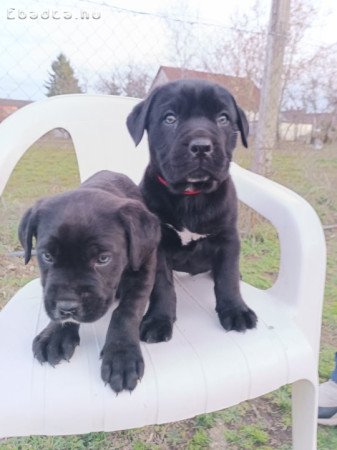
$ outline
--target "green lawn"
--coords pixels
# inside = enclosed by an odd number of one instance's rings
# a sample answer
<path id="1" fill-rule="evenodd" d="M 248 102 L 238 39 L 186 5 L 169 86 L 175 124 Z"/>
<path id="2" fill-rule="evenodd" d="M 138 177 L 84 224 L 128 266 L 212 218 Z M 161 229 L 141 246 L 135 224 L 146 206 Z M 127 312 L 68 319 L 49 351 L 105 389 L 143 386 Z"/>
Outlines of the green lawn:
<path id="1" fill-rule="evenodd" d="M 291 448 L 290 390 L 286 387 L 266 396 L 239 405 L 217 413 L 199 416 L 193 419 L 167 425 L 147 427 L 143 429 L 110 433 L 93 433 L 79 436 L 63 437 L 37 437 L 8 439 L 0 441 L 0 449 L 6 450 L 13 449 L 68 449 L 100 449 L 146 450 L 179 449 L 198 450 L 207 448 L 232 450 L 267 449 L 287 450 Z M 15 170 L 0 202 L 0 276 L 2 280 L 0 288 L 0 306 L 4 305 L 17 289 L 38 274 L 35 262 L 24 267 L 22 259 L 9 256 L 9 252 L 20 249 L 17 237 L 18 222 L 23 212 L 39 197 L 60 192 L 79 185 L 79 179 L 75 156 L 71 147 L 65 143 L 55 143 L 47 141 L 41 141 L 26 153 Z M 272 178 L 301 194 L 314 206 L 324 225 L 337 225 L 337 146 L 318 151 L 298 144 L 286 149 L 279 149 L 274 156 L 274 171 Z M 277 274 L 279 261 L 279 248 L 275 231 L 269 223 L 248 213 L 246 208 L 241 207 L 240 226 L 242 241 L 241 271 L 244 280 L 258 287 L 265 288 L 271 285 Z M 337 343 L 337 228 L 328 228 L 326 234 L 328 253 L 328 267 L 324 309 L 320 369 L 321 380 L 328 379 L 333 363 L 333 356 Z M 337 448 L 337 430 L 319 427 L 319 450 L 333 450 Z M 236 155 L 237 161 L 244 166 L 249 166 L 252 155 L 250 151 L 239 149 Z"/>

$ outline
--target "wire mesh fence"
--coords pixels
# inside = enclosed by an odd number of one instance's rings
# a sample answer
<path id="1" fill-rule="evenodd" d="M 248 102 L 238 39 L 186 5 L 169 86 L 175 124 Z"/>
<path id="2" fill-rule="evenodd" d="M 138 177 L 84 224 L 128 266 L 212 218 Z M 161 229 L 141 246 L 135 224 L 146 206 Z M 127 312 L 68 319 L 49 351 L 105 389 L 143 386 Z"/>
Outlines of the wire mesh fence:
<path id="1" fill-rule="evenodd" d="M 130 1 L 118 5 L 118 1 L 82 0 L 75 2 L 71 0 L 46 1 L 36 0 L 5 0 L 1 3 L 0 52 L 0 120 L 26 103 L 16 104 L 14 100 L 33 101 L 41 99 L 48 95 L 48 84 L 51 79 L 52 65 L 62 52 L 73 68 L 80 92 L 126 95 L 144 97 L 161 66 L 194 69 L 248 79 L 255 85 L 257 92 L 261 85 L 270 1 L 258 0 L 250 2 L 250 11 L 232 10 L 229 20 L 225 21 L 226 10 L 217 2 L 209 0 L 209 9 L 213 9 L 213 20 L 206 19 L 200 12 L 200 2 L 148 2 L 147 10 L 142 4 Z M 285 85 L 283 94 L 288 107 L 294 112 L 280 117 L 280 138 L 301 139 L 300 149 L 313 138 L 313 129 L 323 129 L 322 122 L 317 127 L 317 117 L 326 114 L 326 122 L 330 128 L 330 142 L 336 129 L 336 104 L 333 88 L 337 78 L 333 78 L 337 66 L 325 64 L 325 80 L 331 77 L 331 85 L 326 86 L 326 96 L 330 98 L 330 111 L 323 101 L 323 81 L 310 91 L 305 83 L 310 73 L 319 78 L 320 61 L 317 51 L 325 62 L 333 60 L 334 44 L 325 45 L 323 53 L 318 51 L 322 45 L 319 41 L 317 31 L 322 24 L 312 23 L 319 10 L 308 0 L 293 1 L 284 71 Z M 245 85 L 238 88 L 243 97 L 254 97 Z M 309 163 L 310 159 L 303 156 L 303 168 L 309 172 L 314 171 Z M 312 95 L 311 104 L 316 104 L 316 110 L 304 109 Z M 328 28 L 327 17 L 321 12 L 325 20 L 324 29 Z M 64 138 L 53 133 L 51 139 Z M 254 109 L 256 114 L 258 107 L 258 98 Z M 328 223 L 337 221 L 332 216 Z M 250 127 L 254 131 L 254 120 Z M 302 89 L 295 87 L 300 84 Z"/>
<path id="2" fill-rule="evenodd" d="M 192 69 L 250 79 L 260 89 L 262 81 L 270 0 L 247 0 L 248 7 L 235 10 L 211 0 L 207 4 L 212 13 L 212 19 L 205 19 L 200 4 L 205 10 L 205 2 L 183 0 L 175 3 L 146 1 L 147 9 L 132 0 L 118 4 L 118 0 L 82 0 L 75 2 L 71 0 L 3 0 L 0 6 L 0 99 L 39 100 L 48 95 L 48 84 L 52 70 L 51 65 L 61 53 L 69 60 L 81 92 L 127 95 L 138 97 L 145 96 L 160 66 L 168 66 Z M 291 19 L 284 65 L 282 100 L 282 108 L 296 110 L 297 114 L 282 119 L 285 123 L 281 132 L 291 139 L 301 136 L 300 130 L 311 130 L 316 125 L 314 116 L 320 115 L 318 122 L 322 133 L 331 140 L 337 137 L 335 89 L 336 44 L 330 39 L 329 44 L 322 44 L 318 37 L 319 31 L 328 29 L 326 14 L 321 14 L 318 6 L 309 0 L 298 0 L 292 3 Z M 329 117 L 322 118 L 321 113 L 328 110 L 334 114 L 333 120 Z M 320 16 L 324 17 L 325 23 L 312 24 Z M 298 126 L 294 128 L 291 123 L 295 115 Z M 310 118 L 304 115 L 305 111 L 313 114 Z"/>
<path id="3" fill-rule="evenodd" d="M 112 77 L 120 84 L 123 92 L 123 81 L 128 75 L 137 78 L 147 77 L 147 87 L 160 65 L 170 65 L 187 66 L 200 69 L 205 66 L 212 38 L 219 27 L 191 19 L 187 20 L 165 14 L 127 10 L 103 3 L 77 1 L 76 6 L 70 5 L 66 2 L 56 2 L 54 6 L 46 2 L 28 2 L 20 0 L 13 4 L 5 1 L 3 5 L 0 57 L 2 62 L 0 70 L 0 97 L 36 100 L 46 95 L 45 85 L 52 61 L 62 52 L 69 58 L 84 92 L 96 92 L 104 90 L 104 80 L 108 80 Z"/>

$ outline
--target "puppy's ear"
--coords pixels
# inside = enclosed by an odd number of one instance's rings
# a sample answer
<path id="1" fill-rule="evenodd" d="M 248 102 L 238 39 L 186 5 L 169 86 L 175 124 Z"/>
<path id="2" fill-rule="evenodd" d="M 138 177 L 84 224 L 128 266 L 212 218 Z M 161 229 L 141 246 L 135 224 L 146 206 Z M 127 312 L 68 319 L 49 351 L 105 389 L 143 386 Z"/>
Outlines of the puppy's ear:
<path id="1" fill-rule="evenodd" d="M 19 225 L 18 234 L 19 239 L 21 244 L 24 249 L 25 255 L 25 265 L 30 261 L 32 248 L 33 237 L 37 235 L 37 215 L 36 208 L 32 207 L 26 211 L 21 220 Z"/>
<path id="2" fill-rule="evenodd" d="M 139 201 L 130 202 L 128 204 L 122 207 L 119 212 L 119 216 L 120 218 L 126 233 L 128 245 L 128 256 L 131 267 L 134 271 L 138 271 L 150 255 L 158 246 L 160 239 L 160 227 L 158 218 L 147 210 L 145 208 Z"/>
<path id="3" fill-rule="evenodd" d="M 149 112 L 150 112 L 151 106 L 156 91 L 156 88 L 147 98 L 135 106 L 127 118 L 127 127 L 130 134 L 134 141 L 136 146 L 139 144 L 142 139 L 144 132 L 147 128 L 147 124 Z"/>
<path id="4" fill-rule="evenodd" d="M 238 119 L 237 124 L 240 132 L 242 143 L 247 149 L 248 147 L 248 142 L 247 142 L 249 131 L 249 124 L 246 115 L 242 109 L 237 105 L 236 106 L 236 110 L 238 115 Z"/>

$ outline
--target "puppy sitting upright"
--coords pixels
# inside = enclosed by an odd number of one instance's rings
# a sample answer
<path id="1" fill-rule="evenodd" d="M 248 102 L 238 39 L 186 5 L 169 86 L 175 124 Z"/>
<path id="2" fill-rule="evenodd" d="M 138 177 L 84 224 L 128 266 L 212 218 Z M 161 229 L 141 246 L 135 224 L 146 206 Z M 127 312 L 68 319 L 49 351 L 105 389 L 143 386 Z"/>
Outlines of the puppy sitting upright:
<path id="1" fill-rule="evenodd" d="M 81 322 L 94 322 L 105 314 L 112 302 L 118 288 L 120 303 L 113 313 L 102 352 L 101 376 L 116 393 L 124 389 L 133 390 L 145 369 L 139 343 L 139 327 L 154 283 L 157 245 L 160 238 L 160 228 L 158 219 L 146 209 L 137 186 L 126 176 L 104 170 L 91 177 L 75 190 L 38 201 L 22 218 L 19 228 L 19 238 L 25 250 L 25 264 L 30 260 L 33 236 L 36 238 L 36 248 L 42 283 L 45 309 L 51 320 L 48 326 L 33 340 L 33 353 L 41 363 L 48 362 L 52 365 L 58 364 L 62 359 L 69 360 L 79 342 L 79 327 Z"/>
<path id="2" fill-rule="evenodd" d="M 237 229 L 237 199 L 235 189 L 229 173 L 229 168 L 239 132 L 243 144 L 247 146 L 248 124 L 245 114 L 237 105 L 231 94 L 219 85 L 203 81 L 181 80 L 157 88 L 133 109 L 127 120 L 128 129 L 136 145 L 141 141 L 144 131 L 147 130 L 150 152 L 150 161 L 140 187 L 147 205 L 162 221 L 162 238 L 158 253 L 157 273 L 149 307 L 141 326 L 141 338 L 148 342 L 156 342 L 170 339 L 175 318 L 176 300 L 172 277 L 172 269 L 195 274 L 211 270 L 215 285 L 216 309 L 222 326 L 227 330 L 243 331 L 256 326 L 257 316 L 244 302 L 240 293 L 239 253 L 240 245 Z"/>

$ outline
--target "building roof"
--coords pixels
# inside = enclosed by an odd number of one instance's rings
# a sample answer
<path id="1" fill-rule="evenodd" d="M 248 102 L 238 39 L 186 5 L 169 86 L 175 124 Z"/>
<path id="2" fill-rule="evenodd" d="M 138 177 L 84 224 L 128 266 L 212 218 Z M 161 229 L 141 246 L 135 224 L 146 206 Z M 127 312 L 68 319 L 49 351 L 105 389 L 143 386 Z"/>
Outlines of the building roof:
<path id="1" fill-rule="evenodd" d="M 24 100 L 6 99 L 0 98 L 0 107 L 2 106 L 6 106 L 20 108 L 27 105 L 28 104 L 32 103 L 32 101 Z"/>
<path id="2" fill-rule="evenodd" d="M 162 79 L 162 75 L 165 75 L 166 82 L 174 81 L 180 79 L 194 78 L 214 82 L 223 86 L 231 92 L 241 107 L 247 111 L 253 111 L 257 112 L 259 108 L 260 95 L 260 91 L 253 81 L 246 77 L 237 77 L 220 74 L 174 67 L 162 66 L 159 69 L 151 87 L 152 88 L 163 83 L 159 80 Z"/>

